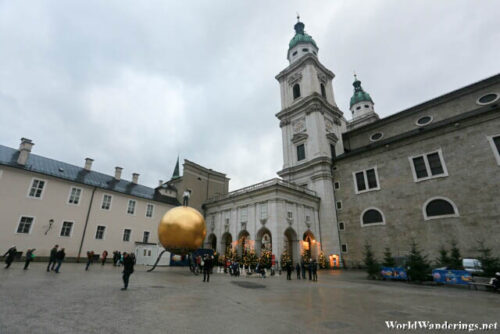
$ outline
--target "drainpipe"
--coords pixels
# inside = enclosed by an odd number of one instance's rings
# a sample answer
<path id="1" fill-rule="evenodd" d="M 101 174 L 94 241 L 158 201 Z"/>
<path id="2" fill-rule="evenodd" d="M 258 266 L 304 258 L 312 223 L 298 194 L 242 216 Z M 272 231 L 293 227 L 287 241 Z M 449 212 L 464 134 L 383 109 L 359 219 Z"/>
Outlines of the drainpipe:
<path id="1" fill-rule="evenodd" d="M 80 260 L 80 257 L 84 240 L 88 223 L 91 210 L 93 202 L 94 195 L 97 188 L 95 187 L 94 186 L 92 193 L 89 205 L 85 223 L 81 241 L 77 257 L 77 261 L 79 264 Z"/>

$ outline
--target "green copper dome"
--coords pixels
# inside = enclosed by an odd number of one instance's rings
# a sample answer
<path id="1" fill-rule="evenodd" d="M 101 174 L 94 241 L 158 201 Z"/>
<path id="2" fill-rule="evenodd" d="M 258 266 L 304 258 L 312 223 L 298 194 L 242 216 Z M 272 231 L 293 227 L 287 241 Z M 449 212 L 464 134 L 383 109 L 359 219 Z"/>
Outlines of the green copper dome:
<path id="1" fill-rule="evenodd" d="M 370 96 L 367 92 L 365 92 L 361 86 L 361 81 L 360 81 L 356 78 L 353 84 L 354 88 L 354 93 L 350 100 L 350 107 L 359 102 L 365 101 L 368 102 L 374 103 Z"/>
<path id="2" fill-rule="evenodd" d="M 318 48 L 315 42 L 312 37 L 304 32 L 304 29 L 305 25 L 301 22 L 300 21 L 295 24 L 294 28 L 296 32 L 295 36 L 292 38 L 289 44 L 289 49 L 290 49 L 297 45 L 301 43 L 309 43 L 313 44 L 316 48 Z"/>

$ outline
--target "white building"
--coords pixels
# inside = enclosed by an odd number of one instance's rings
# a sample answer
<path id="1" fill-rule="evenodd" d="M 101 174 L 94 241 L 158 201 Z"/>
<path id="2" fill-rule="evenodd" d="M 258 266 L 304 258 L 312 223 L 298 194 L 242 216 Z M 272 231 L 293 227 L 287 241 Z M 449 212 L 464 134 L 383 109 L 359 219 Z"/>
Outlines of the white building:
<path id="1" fill-rule="evenodd" d="M 253 244 L 258 256 L 264 239 L 271 239 L 272 252 L 278 260 L 285 249 L 290 253 L 294 262 L 298 261 L 304 250 L 310 249 L 312 258 L 318 257 L 320 250 L 337 261 L 340 255 L 339 238 L 336 217 L 332 173 L 332 159 L 336 152 L 343 152 L 342 135 L 346 128 L 346 122 L 335 101 L 332 85 L 334 74 L 320 63 L 318 56 L 318 49 L 314 40 L 304 32 L 304 23 L 298 22 L 295 26 L 295 35 L 290 42 L 288 52 L 289 66 L 279 73 L 276 77 L 280 84 L 282 110 L 276 114 L 282 130 L 284 168 L 278 172 L 282 179 L 274 179 L 248 187 L 208 200 L 205 204 L 207 221 L 209 228 L 206 246 L 216 246 L 217 251 L 224 253 L 229 244 L 240 252 L 249 244 Z"/>

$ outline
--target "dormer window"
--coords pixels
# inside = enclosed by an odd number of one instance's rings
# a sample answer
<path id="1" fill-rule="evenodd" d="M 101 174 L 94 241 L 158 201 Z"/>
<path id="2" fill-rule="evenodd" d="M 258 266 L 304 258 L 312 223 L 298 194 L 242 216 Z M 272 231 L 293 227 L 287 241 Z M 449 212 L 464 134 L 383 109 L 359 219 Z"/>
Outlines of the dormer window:
<path id="1" fill-rule="evenodd" d="M 355 110 L 360 110 L 361 108 L 361 106 L 359 106 L 355 108 L 357 109 Z"/>
<path id="2" fill-rule="evenodd" d="M 309 49 L 307 48 L 303 48 L 302 51 L 305 52 L 309 52 Z"/>
<path id="3" fill-rule="evenodd" d="M 292 56 L 296 56 L 297 55 L 297 51 L 296 51 L 292 53 Z"/>
<path id="4" fill-rule="evenodd" d="M 300 97 L 301 96 L 300 89 L 300 85 L 298 83 L 293 86 L 293 98 L 296 99 Z"/>

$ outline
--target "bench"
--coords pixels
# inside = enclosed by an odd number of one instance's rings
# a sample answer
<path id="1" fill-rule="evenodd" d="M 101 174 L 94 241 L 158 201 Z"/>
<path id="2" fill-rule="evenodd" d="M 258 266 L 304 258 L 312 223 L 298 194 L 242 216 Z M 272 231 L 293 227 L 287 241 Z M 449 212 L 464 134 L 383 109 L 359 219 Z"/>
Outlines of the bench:
<path id="1" fill-rule="evenodd" d="M 488 283 L 474 282 L 470 282 L 469 285 L 469 289 L 471 286 L 475 288 L 475 290 L 478 290 L 478 286 L 486 288 L 484 289 L 487 290 L 495 290 L 493 284 Z"/>

